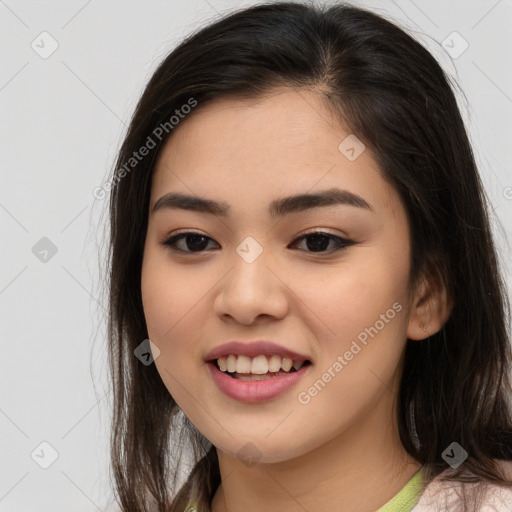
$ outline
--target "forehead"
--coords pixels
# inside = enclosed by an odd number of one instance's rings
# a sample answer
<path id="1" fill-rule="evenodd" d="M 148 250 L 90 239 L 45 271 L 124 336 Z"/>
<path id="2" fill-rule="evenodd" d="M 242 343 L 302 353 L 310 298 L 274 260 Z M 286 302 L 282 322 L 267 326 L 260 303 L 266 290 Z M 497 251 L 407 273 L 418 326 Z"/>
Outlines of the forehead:
<path id="1" fill-rule="evenodd" d="M 175 155 L 168 155 L 171 159 L 182 156 L 175 150 L 189 153 L 187 158 L 203 162 L 207 160 L 220 160 L 229 165 L 233 158 L 251 163 L 258 159 L 262 162 L 278 163 L 275 157 L 286 156 L 286 160 L 299 161 L 308 156 L 318 156 L 318 149 L 324 151 L 331 146 L 336 150 L 339 137 L 343 132 L 322 103 L 317 95 L 309 91 L 296 91 L 288 89 L 281 89 L 256 99 L 219 99 L 197 107 L 190 116 L 186 117 L 172 134 L 164 151 Z"/>
<path id="2" fill-rule="evenodd" d="M 307 90 L 282 89 L 257 99 L 219 99 L 198 107 L 176 127 L 161 152 L 154 171 L 151 198 L 152 204 L 163 194 L 172 190 L 204 196 L 226 198 L 228 202 L 244 202 L 258 199 L 269 203 L 274 196 L 333 187 L 342 187 L 367 198 L 369 202 L 392 202 L 397 199 L 385 180 L 369 149 L 365 149 L 355 160 L 349 160 L 339 147 L 347 138 L 354 136 L 335 119 L 318 94 Z"/>

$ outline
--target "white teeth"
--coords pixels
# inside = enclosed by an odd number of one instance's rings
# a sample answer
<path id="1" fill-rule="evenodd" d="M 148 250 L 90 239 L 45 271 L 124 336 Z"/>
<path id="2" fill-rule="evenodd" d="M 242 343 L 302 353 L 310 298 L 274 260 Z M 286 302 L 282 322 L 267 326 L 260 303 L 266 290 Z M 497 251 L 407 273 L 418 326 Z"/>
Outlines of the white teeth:
<path id="1" fill-rule="evenodd" d="M 261 375 L 265 374 L 269 371 L 269 367 L 267 357 L 263 355 L 261 355 L 252 359 L 251 373 L 253 374 L 257 374 Z"/>
<path id="2" fill-rule="evenodd" d="M 268 363 L 269 370 L 267 371 L 274 372 L 278 372 L 281 368 L 281 363 L 282 359 L 279 355 L 274 355 L 270 357 L 269 364 Z"/>
<path id="3" fill-rule="evenodd" d="M 219 366 L 220 370 L 224 372 L 227 370 L 227 358 L 224 356 L 220 357 L 219 357 L 217 361 Z"/>
<path id="4" fill-rule="evenodd" d="M 227 371 L 231 373 L 235 372 L 236 366 L 236 361 L 237 359 L 235 355 L 229 355 L 227 358 Z"/>
<path id="5" fill-rule="evenodd" d="M 253 358 L 242 355 L 238 356 L 231 354 L 227 356 L 221 356 L 216 360 L 221 371 L 232 373 L 243 374 L 264 375 L 268 373 L 277 373 L 281 371 L 290 372 L 291 368 L 298 370 L 303 366 L 305 361 L 293 361 L 292 359 L 275 355 L 270 356 L 260 355 Z"/>
<path id="6" fill-rule="evenodd" d="M 251 371 L 251 360 L 249 357 L 241 355 L 237 357 L 236 364 L 236 372 L 239 373 L 250 373 Z"/>
<path id="7" fill-rule="evenodd" d="M 285 371 L 290 371 L 291 367 L 292 369 L 293 362 L 292 360 L 288 358 L 284 358 L 281 364 L 282 369 Z"/>

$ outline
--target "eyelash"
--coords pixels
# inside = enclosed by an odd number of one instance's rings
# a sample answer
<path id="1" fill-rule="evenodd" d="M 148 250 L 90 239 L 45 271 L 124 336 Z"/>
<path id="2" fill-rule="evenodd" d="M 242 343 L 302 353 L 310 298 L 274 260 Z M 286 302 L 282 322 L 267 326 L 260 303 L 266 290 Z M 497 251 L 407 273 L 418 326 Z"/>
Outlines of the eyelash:
<path id="1" fill-rule="evenodd" d="M 304 234 L 295 239 L 291 244 L 295 244 L 311 236 L 325 236 L 333 240 L 337 241 L 337 246 L 332 249 L 324 251 L 304 251 L 313 254 L 331 254 L 343 250 L 356 243 L 354 241 L 344 238 L 322 231 L 312 231 Z M 176 248 L 176 243 L 190 235 L 195 235 L 206 239 L 213 240 L 209 237 L 201 233 L 188 231 L 190 232 L 183 232 L 174 235 L 159 243 L 174 252 L 185 254 L 195 255 L 210 252 L 206 250 L 196 251 L 188 251 Z"/>

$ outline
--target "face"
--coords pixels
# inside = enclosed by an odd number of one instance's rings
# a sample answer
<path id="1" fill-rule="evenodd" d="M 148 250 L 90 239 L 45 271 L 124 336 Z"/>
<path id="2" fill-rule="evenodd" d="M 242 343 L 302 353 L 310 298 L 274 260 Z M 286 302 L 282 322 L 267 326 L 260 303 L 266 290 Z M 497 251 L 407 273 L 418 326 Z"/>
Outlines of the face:
<path id="1" fill-rule="evenodd" d="M 185 415 L 221 451 L 234 457 L 252 449 L 262 463 L 289 460 L 355 432 L 373 416 L 375 426 L 392 415 L 392 403 L 397 390 L 408 328 L 410 244 L 406 214 L 398 195 L 382 177 L 369 149 L 365 149 L 333 119 L 316 92 L 282 89 L 260 100 L 218 100 L 199 108 L 176 128 L 160 155 L 153 176 L 141 282 L 144 311 L 149 337 L 161 352 L 154 362 L 163 382 Z M 206 360 L 212 350 L 235 339 L 245 344 L 257 340 L 268 340 L 309 360 L 300 370 L 283 377 L 267 376 L 264 384 L 233 378 Z M 212 213 L 194 203 L 156 202 L 172 192 L 220 203 Z M 289 196 L 317 195 L 336 190 L 325 199 L 279 201 Z M 268 380 L 287 380 L 276 394 Z M 264 356 L 268 349 L 256 347 Z"/>

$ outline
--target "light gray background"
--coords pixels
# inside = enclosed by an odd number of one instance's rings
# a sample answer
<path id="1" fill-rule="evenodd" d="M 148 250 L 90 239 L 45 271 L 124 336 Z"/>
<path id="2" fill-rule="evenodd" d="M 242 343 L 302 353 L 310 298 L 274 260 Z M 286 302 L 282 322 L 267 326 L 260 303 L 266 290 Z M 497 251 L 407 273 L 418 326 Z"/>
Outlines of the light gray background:
<path id="1" fill-rule="evenodd" d="M 91 191 L 105 181 L 138 97 L 157 64 L 185 34 L 232 9 L 256 3 L 221 0 L 169 1 L 28 1 L 0 0 L 0 28 L 2 63 L 0 70 L 1 140 L 0 222 L 2 237 L 0 288 L 0 308 L 2 337 L 0 423 L 0 511 L 104 511 L 112 501 L 108 478 L 108 442 L 110 398 L 106 376 L 105 321 L 106 299 L 97 276 L 107 200 L 96 200 Z M 496 220 L 504 227 L 495 226 L 502 262 L 510 262 L 509 242 L 512 225 L 512 128 L 512 78 L 511 53 L 512 0 L 464 1 L 455 2 L 396 0 L 352 3 L 371 8 L 399 22 L 427 45 L 449 73 L 455 77 L 467 97 L 459 99 Z M 33 247 L 45 236 L 57 247 L 56 255 L 34 255 Z M 34 44 L 39 52 L 51 50 L 51 38 L 39 35 L 46 30 L 58 44 L 57 50 L 45 60 L 30 45 Z M 470 47 L 455 59 L 446 51 L 461 51 L 463 42 L 449 35 L 457 31 Z M 37 464 L 51 461 L 51 450 L 41 442 L 48 442 L 59 456 L 47 470 Z M 510 284 L 510 269 L 506 267 L 506 280 Z"/>

